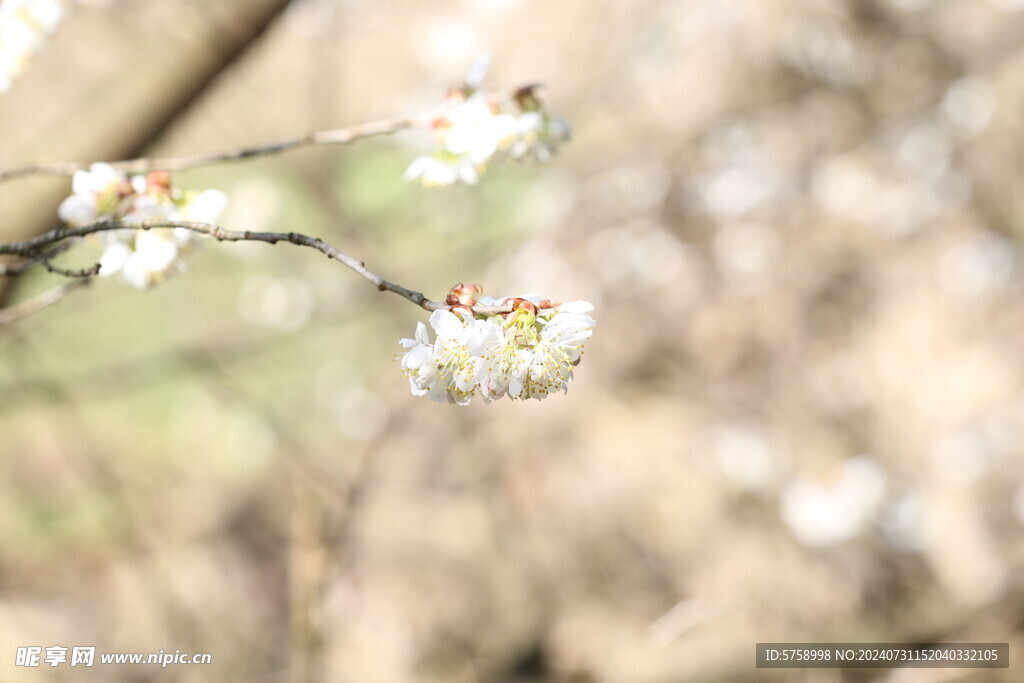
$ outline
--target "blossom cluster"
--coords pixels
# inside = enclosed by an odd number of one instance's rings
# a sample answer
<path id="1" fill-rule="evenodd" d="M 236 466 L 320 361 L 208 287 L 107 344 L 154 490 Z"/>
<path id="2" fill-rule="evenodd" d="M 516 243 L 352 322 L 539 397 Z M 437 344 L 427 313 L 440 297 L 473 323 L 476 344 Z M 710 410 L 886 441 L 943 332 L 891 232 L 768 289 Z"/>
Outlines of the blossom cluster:
<path id="1" fill-rule="evenodd" d="M 218 190 L 185 191 L 173 186 L 168 173 L 158 171 L 143 175 L 129 175 L 103 163 L 95 163 L 86 171 L 77 171 L 72 178 L 72 193 L 59 205 L 58 216 L 70 226 L 80 226 L 103 221 L 118 221 L 124 224 L 187 221 L 214 223 L 226 204 L 226 196 Z M 151 287 L 167 277 L 185 269 L 184 257 L 197 248 L 201 238 L 199 234 L 184 228 L 142 230 L 130 228 L 101 232 L 104 247 L 100 262 L 100 276 L 120 275 L 123 281 L 139 289 Z"/>
<path id="2" fill-rule="evenodd" d="M 476 184 L 491 162 L 497 159 L 524 161 L 532 160 L 547 161 L 556 150 L 557 145 L 569 138 L 570 130 L 567 122 L 544 111 L 535 93 L 536 86 L 523 87 L 507 102 L 481 90 L 466 86 L 449 92 L 445 112 L 430 123 L 438 146 L 433 155 L 418 157 L 411 162 L 405 174 L 406 179 L 415 180 L 428 187 L 447 186 L 459 183 Z"/>
<path id="3" fill-rule="evenodd" d="M 54 31 L 64 16 L 65 10 L 63 0 L 1 0 L 0 5 L 0 93 L 7 91 L 22 72 L 29 61 L 41 48 L 47 35 Z"/>
<path id="4" fill-rule="evenodd" d="M 563 304 L 531 295 L 520 298 L 493 299 L 479 296 L 482 291 L 479 285 L 458 285 L 452 289 L 446 302 L 451 308 L 434 311 L 428 320 L 437 338 L 432 342 L 426 325 L 418 323 L 414 338 L 399 341 L 407 350 L 401 359 L 402 372 L 408 377 L 412 395 L 427 396 L 434 401 L 468 405 L 477 394 L 486 402 L 507 396 L 511 399 L 542 399 L 558 391 L 566 392 L 573 379 L 573 368 L 579 363 L 584 345 L 596 324 L 590 314 L 594 307 L 586 301 L 576 301 Z M 489 307 L 510 307 L 511 311 L 491 316 L 473 311 L 476 304 Z"/>

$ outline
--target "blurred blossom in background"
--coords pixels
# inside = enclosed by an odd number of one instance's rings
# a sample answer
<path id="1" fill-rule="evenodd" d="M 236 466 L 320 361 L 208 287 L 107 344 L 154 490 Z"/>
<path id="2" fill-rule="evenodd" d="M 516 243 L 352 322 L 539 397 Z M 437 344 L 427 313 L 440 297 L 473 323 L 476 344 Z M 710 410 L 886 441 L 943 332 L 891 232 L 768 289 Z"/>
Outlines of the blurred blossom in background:
<path id="1" fill-rule="evenodd" d="M 64 16 L 65 6 L 63 0 L 4 0 L 0 5 L 0 94 L 9 90 L 14 81 L 24 70 L 35 53 L 43 49 L 48 35 L 54 32 Z"/>
<path id="2" fill-rule="evenodd" d="M 543 104 L 572 123 L 572 136 L 548 163 L 496 164 L 476 186 L 426 189 L 401 177 L 412 160 L 435 146 L 429 130 L 175 173 L 176 187 L 221 189 L 230 201 L 221 221 L 229 229 L 300 231 L 334 243 L 384 276 L 439 299 L 456 282 L 481 282 L 489 295 L 536 293 L 597 304 L 601 319 L 570 393 L 541 402 L 448 407 L 412 398 L 395 354 L 422 312 L 307 250 L 256 244 L 208 244 L 180 275 L 142 293 L 106 280 L 0 333 L 0 654 L 26 645 L 89 644 L 114 652 L 173 650 L 213 653 L 213 666 L 175 669 L 181 681 L 550 682 L 1013 680 L 1024 650 L 1024 402 L 1021 150 L 1024 145 L 1024 3 L 1013 0 L 586 0 L 448 0 L 432 3 L 302 0 L 0 2 L 0 169 L 50 161 L 197 153 L 238 148 L 375 119 L 421 113 L 439 104 L 482 51 L 494 58 L 484 86 L 492 91 L 540 81 Z M 755 642 L 931 642 L 1011 642 L 1012 668 L 971 677 L 970 670 L 856 670 L 760 672 L 752 667 Z M 6 242 L 53 227 L 68 179 L 32 178 L 0 184 Z M 54 284 L 55 276 L 32 271 L 5 292 L 8 304 Z M 110 99 L 141 92 L 124 120 Z M 108 681 L 137 680 L 137 668 L 105 670 Z M 236 55 L 223 46 L 252 29 Z"/>

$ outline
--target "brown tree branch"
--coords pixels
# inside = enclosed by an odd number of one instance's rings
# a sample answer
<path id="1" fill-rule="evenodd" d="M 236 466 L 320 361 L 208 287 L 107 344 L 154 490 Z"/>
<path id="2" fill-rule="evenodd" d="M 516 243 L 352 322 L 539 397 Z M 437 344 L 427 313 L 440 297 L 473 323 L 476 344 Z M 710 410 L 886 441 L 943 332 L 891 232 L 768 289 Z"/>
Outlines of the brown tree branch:
<path id="1" fill-rule="evenodd" d="M 79 242 L 81 238 L 75 238 L 66 240 L 47 252 L 30 257 L 18 262 L 4 264 L 0 264 L 0 276 L 14 276 L 18 275 L 31 267 L 40 263 L 40 258 L 45 259 L 51 259 L 75 246 Z"/>
<path id="2" fill-rule="evenodd" d="M 312 132 L 304 136 L 257 146 L 222 152 L 163 158 L 140 158 L 109 162 L 114 168 L 127 173 L 143 173 L 153 170 L 178 171 L 216 163 L 231 162 L 272 155 L 313 146 L 340 145 L 349 144 L 362 139 L 397 133 L 403 130 L 426 127 L 446 109 L 442 106 L 428 113 L 406 118 L 389 119 L 330 130 Z M 89 168 L 88 163 L 62 161 L 53 163 L 0 171 L 0 182 L 33 175 L 47 175 L 70 176 L 75 172 Z M 534 82 L 513 89 L 492 94 L 489 100 L 497 104 L 506 102 L 525 92 L 530 92 L 540 86 Z"/>
<path id="3" fill-rule="evenodd" d="M 64 240 L 112 230 L 135 229 L 141 230 L 183 228 L 198 233 L 208 235 L 220 241 L 254 241 L 272 244 L 283 242 L 314 249 L 341 263 L 374 285 L 381 291 L 390 291 L 429 311 L 451 308 L 448 304 L 431 300 L 422 294 L 385 279 L 366 268 L 364 262 L 341 251 L 321 239 L 298 233 L 239 231 L 228 230 L 217 225 L 187 221 L 149 222 L 129 224 L 107 221 L 82 226 L 59 228 L 25 241 L 0 245 L 0 254 L 32 254 Z M 476 306 L 472 309 L 478 313 L 491 315 L 511 311 L 511 305 L 501 306 Z"/>
<path id="4" fill-rule="evenodd" d="M 15 305 L 0 309 L 0 324 L 7 324 L 28 316 L 60 301 L 74 291 L 90 283 L 92 278 L 84 278 L 70 281 L 48 290 Z"/>
<path id="5" fill-rule="evenodd" d="M 239 161 L 319 145 L 349 144 L 357 140 L 395 133 L 405 129 L 421 127 L 429 123 L 431 117 L 422 116 L 410 118 L 385 120 L 344 128 L 309 133 L 305 136 L 263 145 L 224 152 L 164 158 L 139 158 L 109 163 L 115 168 L 128 173 L 144 173 L 155 169 L 171 171 L 177 171 L 215 163 Z M 89 164 L 76 162 L 58 162 L 51 164 L 32 166 L 0 172 L 0 182 L 30 175 L 73 175 L 75 171 L 88 169 Z"/>
<path id="6" fill-rule="evenodd" d="M 71 278 L 90 278 L 98 274 L 101 267 L 101 263 L 96 263 L 91 266 L 80 269 L 67 269 L 52 265 L 50 258 L 44 254 L 28 253 L 29 260 L 37 262 L 45 268 L 49 273 L 60 275 Z"/>

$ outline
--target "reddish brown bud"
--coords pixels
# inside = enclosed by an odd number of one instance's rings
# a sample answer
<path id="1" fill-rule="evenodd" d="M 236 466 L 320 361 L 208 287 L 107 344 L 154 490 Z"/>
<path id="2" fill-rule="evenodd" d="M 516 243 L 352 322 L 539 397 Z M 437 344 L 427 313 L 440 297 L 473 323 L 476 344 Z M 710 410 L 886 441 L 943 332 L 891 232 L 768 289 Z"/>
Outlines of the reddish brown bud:
<path id="1" fill-rule="evenodd" d="M 540 309 L 550 309 L 558 307 L 562 303 L 558 301 L 550 299 L 543 299 L 538 303 L 537 307 Z"/>
<path id="2" fill-rule="evenodd" d="M 536 111 L 541 109 L 541 103 L 535 92 L 542 86 L 538 83 L 524 86 L 515 91 L 512 97 L 522 112 Z"/>
<path id="3" fill-rule="evenodd" d="M 144 178 L 147 185 L 156 185 L 160 187 L 171 187 L 171 174 L 166 171 L 152 171 Z"/>
<path id="4" fill-rule="evenodd" d="M 146 194 L 153 196 L 158 196 L 169 195 L 172 191 L 170 173 L 166 171 L 152 171 L 146 175 Z"/>
<path id="5" fill-rule="evenodd" d="M 466 306 L 473 306 L 475 303 L 475 297 L 479 295 L 483 292 L 482 286 L 478 284 L 471 284 L 467 285 L 459 283 L 452 287 L 446 299 L 446 304 L 451 305 L 460 304 Z"/>
<path id="6" fill-rule="evenodd" d="M 136 193 L 131 183 L 128 179 L 124 179 L 117 184 L 116 191 L 118 197 L 126 197 Z"/>
<path id="7" fill-rule="evenodd" d="M 448 89 L 446 93 L 446 99 L 454 101 L 462 101 L 467 99 L 472 94 L 473 89 L 466 85 L 462 86 L 454 87 Z"/>
<path id="8" fill-rule="evenodd" d="M 512 307 L 512 311 L 521 310 L 525 310 L 535 315 L 537 311 L 537 306 L 528 300 L 521 298 L 514 298 L 510 300 Z"/>

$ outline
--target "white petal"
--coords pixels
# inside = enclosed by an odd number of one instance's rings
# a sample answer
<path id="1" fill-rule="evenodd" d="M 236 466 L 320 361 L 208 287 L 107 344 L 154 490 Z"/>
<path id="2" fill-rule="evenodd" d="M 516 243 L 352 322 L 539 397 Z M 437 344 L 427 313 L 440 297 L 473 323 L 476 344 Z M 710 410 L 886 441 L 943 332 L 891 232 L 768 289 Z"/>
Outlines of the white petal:
<path id="1" fill-rule="evenodd" d="M 99 275 L 102 277 L 108 277 L 120 271 L 124 266 L 126 262 L 131 255 L 131 249 L 125 242 L 113 242 L 106 247 L 100 259 L 100 268 Z"/>
<path id="2" fill-rule="evenodd" d="M 517 123 L 516 118 L 510 115 L 498 115 L 492 117 L 488 123 L 488 133 L 497 144 L 503 146 L 511 142 L 515 137 L 517 130 Z"/>
<path id="3" fill-rule="evenodd" d="M 525 380 L 525 374 L 520 374 L 512 377 L 509 383 L 508 394 L 513 398 L 517 398 L 522 392 Z"/>
<path id="4" fill-rule="evenodd" d="M 208 223 L 216 222 L 227 203 L 227 195 L 219 190 L 205 190 L 190 198 L 188 202 L 181 209 L 182 216 L 186 220 Z"/>
<path id="5" fill-rule="evenodd" d="M 400 340 L 401 345 L 406 348 L 411 348 L 418 345 L 430 345 L 427 329 L 423 322 L 418 322 L 414 338 L 410 339 L 408 338 Z"/>
<path id="6" fill-rule="evenodd" d="M 456 166 L 433 157 L 421 156 L 411 162 L 405 174 L 405 180 L 414 180 L 419 179 L 424 186 L 429 187 L 451 185 L 458 181 L 458 170 Z"/>
<path id="7" fill-rule="evenodd" d="M 589 302 L 580 300 L 561 304 L 557 309 L 559 313 L 587 313 L 594 310 L 594 306 Z"/>
<path id="8" fill-rule="evenodd" d="M 442 337 L 452 339 L 463 338 L 466 334 L 466 329 L 461 320 L 454 314 L 451 311 L 442 309 L 433 312 L 429 320 L 431 325 L 437 334 L 440 340 Z"/>
<path id="9" fill-rule="evenodd" d="M 427 326 L 422 322 L 418 322 L 415 337 L 420 344 L 426 345 L 430 345 L 430 341 Z"/>
<path id="10" fill-rule="evenodd" d="M 185 247 L 191 243 L 196 242 L 196 239 L 200 234 L 186 228 L 172 228 L 170 233 L 175 244 L 180 248 Z"/>
<path id="11" fill-rule="evenodd" d="M 62 19 L 64 11 L 61 3 L 56 0 L 33 0 L 26 8 L 33 18 L 46 33 L 51 33 L 56 27 Z"/>
<path id="12" fill-rule="evenodd" d="M 466 344 L 468 352 L 475 356 L 481 356 L 485 353 L 487 349 L 500 342 L 504 333 L 494 317 L 484 321 L 478 321 L 473 326 L 466 338 Z"/>
<path id="13" fill-rule="evenodd" d="M 70 225 L 86 225 L 95 222 L 98 216 L 95 203 L 79 195 L 75 194 L 69 196 L 62 201 L 58 209 L 58 215 L 61 220 Z"/>
<path id="14" fill-rule="evenodd" d="M 90 171 L 78 170 L 73 173 L 72 180 L 72 190 L 74 194 L 79 195 L 90 194 L 93 190 L 91 182 L 92 177 Z"/>
<path id="15" fill-rule="evenodd" d="M 167 270 L 178 256 L 178 247 L 174 242 L 167 238 L 166 234 L 160 234 L 155 230 L 141 232 L 136 238 L 135 249 L 135 256 L 143 267 L 148 270 L 160 272 Z"/>
<path id="16" fill-rule="evenodd" d="M 123 266 L 122 277 L 125 282 L 139 289 L 145 289 L 151 286 L 155 281 L 151 272 L 145 268 L 137 254 L 132 254 L 126 261 Z"/>
<path id="17" fill-rule="evenodd" d="M 430 163 L 433 159 L 430 157 L 420 156 L 412 160 L 406 170 L 404 176 L 406 180 L 413 180 L 421 177 L 425 172 Z"/>
<path id="18" fill-rule="evenodd" d="M 131 223 L 175 221 L 181 217 L 176 206 L 168 199 L 160 199 L 147 195 L 140 195 L 133 200 L 131 213 L 125 217 L 125 221 Z"/>
<path id="19" fill-rule="evenodd" d="M 414 378 L 409 376 L 410 392 L 415 396 L 422 396 L 428 393 L 428 389 L 418 386 Z"/>
<path id="20" fill-rule="evenodd" d="M 472 185 L 476 185 L 479 181 L 479 175 L 474 164 L 468 161 L 459 162 L 458 169 L 458 179 L 467 184 Z"/>
<path id="21" fill-rule="evenodd" d="M 404 370 L 410 371 L 411 375 L 415 376 L 419 385 L 424 386 L 430 382 L 436 369 L 436 362 L 433 355 L 433 350 L 428 346 L 418 345 L 404 355 L 402 359 L 402 366 Z"/>
<path id="22" fill-rule="evenodd" d="M 534 111 L 522 114 L 518 118 L 517 125 L 518 129 L 521 134 L 536 133 L 542 129 L 544 124 L 544 119 L 540 112 Z"/>
<path id="23" fill-rule="evenodd" d="M 107 163 L 99 162 L 91 165 L 87 176 L 88 190 L 95 193 L 105 191 L 111 184 L 121 182 L 127 175 L 119 171 Z"/>

